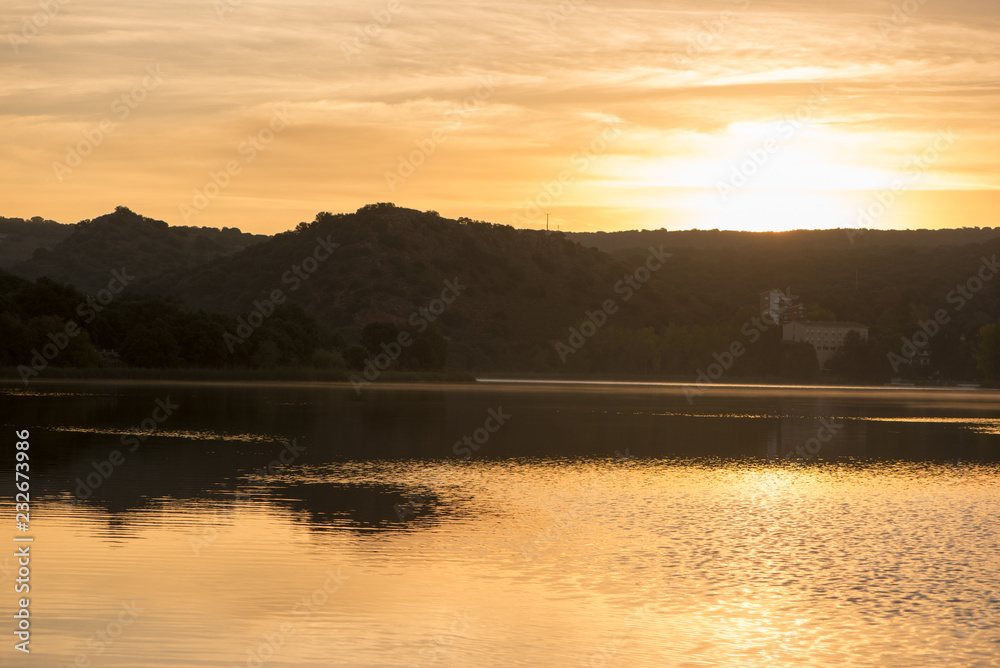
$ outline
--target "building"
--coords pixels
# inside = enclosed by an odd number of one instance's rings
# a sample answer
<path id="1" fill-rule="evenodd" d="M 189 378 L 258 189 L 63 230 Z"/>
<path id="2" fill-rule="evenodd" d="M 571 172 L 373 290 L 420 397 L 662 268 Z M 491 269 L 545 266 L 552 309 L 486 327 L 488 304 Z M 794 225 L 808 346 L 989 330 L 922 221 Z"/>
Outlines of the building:
<path id="1" fill-rule="evenodd" d="M 770 323 L 783 324 L 803 319 L 804 311 L 803 305 L 795 303 L 795 297 L 789 293 L 787 294 L 778 289 L 774 289 L 760 293 L 760 309 L 762 316 L 766 317 Z"/>
<path id="2" fill-rule="evenodd" d="M 835 351 L 844 345 L 848 333 L 853 331 L 858 333 L 863 340 L 868 340 L 868 327 L 862 324 L 853 322 L 825 322 L 795 321 L 784 324 L 783 329 L 783 340 L 787 342 L 794 342 L 803 341 L 811 344 L 815 348 L 820 368 L 826 368 Z"/>

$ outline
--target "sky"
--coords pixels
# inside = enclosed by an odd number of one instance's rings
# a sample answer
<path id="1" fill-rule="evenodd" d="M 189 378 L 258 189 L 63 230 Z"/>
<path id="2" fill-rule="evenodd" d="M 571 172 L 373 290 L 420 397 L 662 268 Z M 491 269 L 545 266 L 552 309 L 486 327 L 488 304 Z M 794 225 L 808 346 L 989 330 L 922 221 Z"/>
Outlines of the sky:
<path id="1" fill-rule="evenodd" d="M 35 0 L 7 0 L 0 9 L 0 216 L 48 218 L 68 223 L 103 215 L 119 205 L 174 225 L 237 227 L 257 234 L 284 231 L 322 211 L 349 212 L 373 201 L 535 229 L 578 231 L 648 228 L 773 230 L 840 227 L 923 228 L 1000 225 L 1000 4 L 994 0 L 677 0 L 450 2 L 387 0 L 332 2 L 253 0 Z"/>

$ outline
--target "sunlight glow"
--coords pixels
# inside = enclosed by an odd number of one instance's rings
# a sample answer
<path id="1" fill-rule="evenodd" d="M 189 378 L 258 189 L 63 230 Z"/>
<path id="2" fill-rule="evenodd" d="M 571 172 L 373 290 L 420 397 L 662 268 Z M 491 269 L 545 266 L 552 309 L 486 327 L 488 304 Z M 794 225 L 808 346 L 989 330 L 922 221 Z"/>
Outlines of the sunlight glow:
<path id="1" fill-rule="evenodd" d="M 898 226 L 904 207 L 895 205 L 905 200 L 907 191 L 934 189 L 951 178 L 946 169 L 952 144 L 932 135 L 918 133 L 889 140 L 884 136 L 842 130 L 832 121 L 734 121 L 715 134 L 692 134 L 661 137 L 642 132 L 642 142 L 663 151 L 660 155 L 622 155 L 605 157 L 600 164 L 600 178 L 589 182 L 589 201 L 630 201 L 637 205 L 675 212 L 684 211 L 696 227 L 756 231 L 859 226 L 858 207 L 868 205 L 879 192 L 897 187 L 894 208 L 875 222 L 880 226 Z M 920 160 L 930 145 L 932 160 Z M 913 222 L 911 206 L 904 210 Z"/>

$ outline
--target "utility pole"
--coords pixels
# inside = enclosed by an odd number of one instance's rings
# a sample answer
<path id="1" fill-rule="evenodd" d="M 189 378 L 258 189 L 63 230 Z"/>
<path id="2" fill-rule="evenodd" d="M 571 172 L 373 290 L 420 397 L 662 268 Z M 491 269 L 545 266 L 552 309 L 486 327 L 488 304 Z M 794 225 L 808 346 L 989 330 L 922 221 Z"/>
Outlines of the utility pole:
<path id="1" fill-rule="evenodd" d="M 546 213 L 546 230 L 548 233 L 549 229 L 549 213 Z"/>

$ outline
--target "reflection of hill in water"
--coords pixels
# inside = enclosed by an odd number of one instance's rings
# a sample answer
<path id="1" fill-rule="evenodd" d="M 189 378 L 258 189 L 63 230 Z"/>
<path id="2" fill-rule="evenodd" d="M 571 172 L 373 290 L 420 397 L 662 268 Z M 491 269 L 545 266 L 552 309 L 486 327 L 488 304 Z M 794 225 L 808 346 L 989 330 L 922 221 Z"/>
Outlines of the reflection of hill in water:
<path id="1" fill-rule="evenodd" d="M 457 386 L 371 387 L 359 396 L 349 386 L 258 384 L 59 383 L 39 384 L 27 392 L 4 392 L 0 397 L 9 429 L 32 429 L 32 496 L 75 500 L 80 480 L 85 480 L 153 410 L 157 399 L 168 397 L 181 407 L 161 426 L 81 503 L 112 513 L 132 513 L 173 500 L 221 503 L 242 489 L 303 514 L 309 525 L 368 529 L 383 526 L 422 526 L 443 510 L 435 501 L 400 520 L 393 506 L 407 506 L 412 488 L 312 483 L 296 477 L 299 465 L 310 471 L 329 464 L 423 460 L 458 461 L 454 445 L 483 427 L 490 410 L 501 410 L 512 417 L 471 456 L 471 463 L 522 458 L 615 458 L 618 452 L 634 458 L 709 458 L 783 457 L 818 434 L 822 420 L 835 418 L 845 425 L 817 454 L 820 459 L 889 459 L 919 461 L 1000 461 L 996 392 L 901 391 L 877 389 L 755 388 L 711 387 L 689 404 L 682 386 L 505 386 L 482 383 Z M 252 480 L 259 470 L 276 463 L 286 441 L 294 440 L 305 449 L 283 473 Z"/>
<path id="2" fill-rule="evenodd" d="M 176 487 L 170 495 L 139 494 L 133 489 L 107 487 L 85 501 L 75 501 L 62 494 L 60 500 L 80 504 L 105 519 L 109 536 L 118 538 L 140 525 L 147 523 L 146 516 L 166 511 L 197 508 L 199 513 L 216 512 L 220 524 L 226 524 L 249 505 L 274 509 L 283 516 L 291 515 L 294 522 L 302 524 L 312 531 L 347 530 L 362 532 L 408 531 L 427 527 L 436 523 L 443 507 L 438 495 L 425 489 L 417 490 L 396 486 L 371 483 L 335 483 L 331 482 L 271 483 L 266 486 L 245 485 L 243 480 L 234 478 L 215 485 L 209 490 L 198 490 L 186 495 Z"/>
<path id="3" fill-rule="evenodd" d="M 438 496 L 426 491 L 417 491 L 386 485 L 343 483 L 305 483 L 283 485 L 274 488 L 275 497 L 273 501 L 297 514 L 314 530 L 343 529 L 370 530 L 413 529 L 425 524 L 436 514 L 439 504 Z"/>

